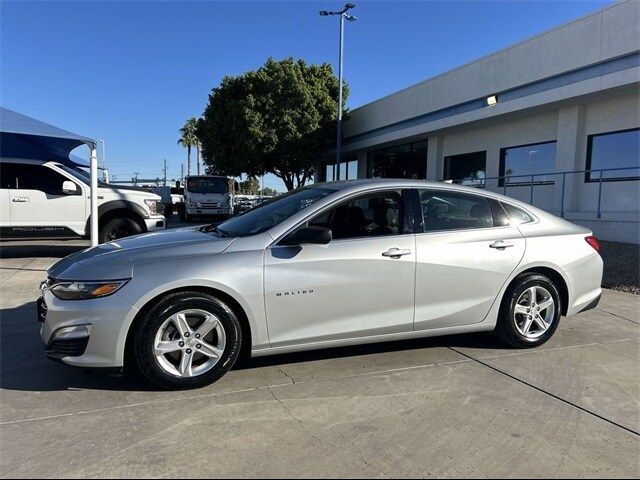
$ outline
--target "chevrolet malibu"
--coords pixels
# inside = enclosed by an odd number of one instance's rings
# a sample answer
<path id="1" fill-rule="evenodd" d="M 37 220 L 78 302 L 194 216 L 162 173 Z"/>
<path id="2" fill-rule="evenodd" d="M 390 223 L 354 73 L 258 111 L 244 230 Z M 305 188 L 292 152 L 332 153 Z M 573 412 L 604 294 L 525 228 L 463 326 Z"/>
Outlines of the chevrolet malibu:
<path id="1" fill-rule="evenodd" d="M 208 385 L 226 374 L 240 355 L 252 356 L 412 338 L 493 330 L 509 347 L 526 348 L 543 345 L 557 330 L 561 318 L 592 308 L 599 302 L 603 267 L 597 239 L 587 230 L 511 198 L 466 187 L 410 180 L 366 180 L 319 184 L 295 190 L 221 224 L 150 233 L 99 245 L 62 259 L 50 268 L 37 307 L 47 357 L 82 368 L 138 368 L 149 380 L 164 388 L 193 388 Z"/>

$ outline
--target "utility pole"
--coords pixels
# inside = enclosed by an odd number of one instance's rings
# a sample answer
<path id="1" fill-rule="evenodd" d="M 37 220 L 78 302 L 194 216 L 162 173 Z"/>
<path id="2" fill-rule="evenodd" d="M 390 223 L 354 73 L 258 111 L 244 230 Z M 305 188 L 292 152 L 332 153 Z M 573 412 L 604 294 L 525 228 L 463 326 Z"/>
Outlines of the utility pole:
<path id="1" fill-rule="evenodd" d="M 168 160 L 164 159 L 163 174 L 163 183 L 165 187 L 167 184 L 167 161 Z"/>
<path id="2" fill-rule="evenodd" d="M 133 179 L 134 183 L 134 186 L 137 186 L 138 180 L 138 178 L 139 172 L 134 172 L 135 178 Z"/>
<path id="3" fill-rule="evenodd" d="M 181 186 L 185 185 L 184 184 L 184 163 L 182 163 L 181 166 L 181 171 L 180 178 Z"/>

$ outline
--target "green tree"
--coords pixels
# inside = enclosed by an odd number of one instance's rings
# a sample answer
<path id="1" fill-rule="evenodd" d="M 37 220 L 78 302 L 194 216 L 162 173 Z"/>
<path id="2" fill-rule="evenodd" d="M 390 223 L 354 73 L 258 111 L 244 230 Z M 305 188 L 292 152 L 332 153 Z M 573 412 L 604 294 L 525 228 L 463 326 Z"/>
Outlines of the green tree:
<path id="1" fill-rule="evenodd" d="M 260 191 L 260 182 L 254 177 L 248 177 L 246 180 L 239 182 L 239 190 L 241 194 L 248 195 L 258 195 Z"/>
<path id="2" fill-rule="evenodd" d="M 278 192 L 276 190 L 269 187 L 265 187 L 260 193 L 261 195 L 266 196 L 274 196 L 278 195 Z"/>
<path id="3" fill-rule="evenodd" d="M 329 64 L 311 65 L 302 60 L 287 59 L 279 61 L 270 58 L 257 70 L 235 77 L 228 76 L 210 93 L 208 103 L 198 124 L 198 134 L 202 147 L 202 154 L 207 170 L 234 176 L 242 174 L 256 177 L 270 172 L 282 179 L 289 191 L 305 184 L 312 178 L 319 158 L 335 144 L 338 86 L 338 80 Z M 348 89 L 345 85 L 344 92 L 344 102 L 348 96 Z"/>
<path id="4" fill-rule="evenodd" d="M 198 158 L 197 173 L 200 174 L 199 157 L 200 159 L 200 143 L 197 136 L 198 121 L 194 116 L 186 121 L 183 127 L 179 131 L 181 136 L 177 143 L 181 145 L 187 149 L 187 175 L 191 175 L 191 149 L 195 146 L 198 151 L 197 160 Z"/>

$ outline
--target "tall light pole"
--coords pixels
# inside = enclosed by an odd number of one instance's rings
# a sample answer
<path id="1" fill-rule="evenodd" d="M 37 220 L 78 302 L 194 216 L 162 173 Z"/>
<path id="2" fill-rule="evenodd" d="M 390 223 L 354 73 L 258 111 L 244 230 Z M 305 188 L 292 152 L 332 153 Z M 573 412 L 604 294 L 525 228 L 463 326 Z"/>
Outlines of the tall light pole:
<path id="1" fill-rule="evenodd" d="M 322 16 L 339 16 L 339 75 L 339 87 L 338 110 L 337 130 L 336 151 L 336 162 L 334 170 L 334 181 L 339 181 L 341 158 L 342 134 L 342 111 L 343 83 L 343 69 L 344 19 L 353 22 L 358 19 L 347 12 L 357 6 L 353 3 L 346 3 L 344 7 L 341 11 L 329 11 L 323 10 L 318 13 Z"/>

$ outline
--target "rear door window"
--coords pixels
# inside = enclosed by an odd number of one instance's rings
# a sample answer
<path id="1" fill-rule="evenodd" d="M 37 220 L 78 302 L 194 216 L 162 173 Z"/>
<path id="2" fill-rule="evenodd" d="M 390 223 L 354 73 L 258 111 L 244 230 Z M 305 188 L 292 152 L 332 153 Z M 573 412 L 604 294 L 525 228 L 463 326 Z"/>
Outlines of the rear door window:
<path id="1" fill-rule="evenodd" d="M 488 200 L 481 196 L 452 192 L 432 190 L 419 190 L 420 203 L 423 218 L 424 232 L 463 230 L 494 227 L 494 223 L 491 206 Z"/>

